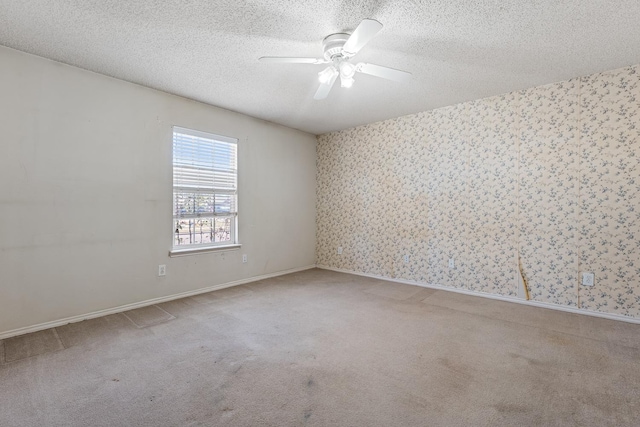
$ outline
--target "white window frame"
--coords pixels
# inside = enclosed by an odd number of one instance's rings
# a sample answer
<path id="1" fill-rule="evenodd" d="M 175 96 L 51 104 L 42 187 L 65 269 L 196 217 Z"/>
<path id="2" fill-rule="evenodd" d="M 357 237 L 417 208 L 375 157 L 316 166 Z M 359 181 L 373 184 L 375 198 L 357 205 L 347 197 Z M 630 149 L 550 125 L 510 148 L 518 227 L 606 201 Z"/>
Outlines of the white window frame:
<path id="1" fill-rule="evenodd" d="M 238 237 L 238 139 L 226 136 L 191 129 L 177 126 L 173 126 L 171 134 L 172 149 L 172 235 L 170 256 L 179 256 L 193 254 L 204 253 L 212 251 L 220 251 L 237 249 L 241 247 Z M 235 144 L 236 150 L 235 189 L 231 190 L 199 190 L 194 192 L 202 192 L 206 194 L 231 194 L 235 195 L 235 212 L 223 215 L 214 213 L 208 214 L 193 214 L 184 216 L 175 214 L 175 193 L 176 189 L 173 177 L 175 165 L 174 160 L 175 133 L 231 144 Z M 189 219 L 201 217 L 209 218 L 218 216 L 222 216 L 231 218 L 230 231 L 230 241 L 180 245 L 175 245 L 175 235 L 176 221 L 181 218 L 185 218 Z"/>

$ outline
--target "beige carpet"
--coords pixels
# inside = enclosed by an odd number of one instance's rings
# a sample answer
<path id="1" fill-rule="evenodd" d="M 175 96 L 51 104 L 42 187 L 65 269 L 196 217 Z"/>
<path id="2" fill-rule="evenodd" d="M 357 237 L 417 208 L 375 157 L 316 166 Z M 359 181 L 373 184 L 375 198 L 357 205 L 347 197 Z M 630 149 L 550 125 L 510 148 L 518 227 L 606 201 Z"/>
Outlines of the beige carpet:
<path id="1" fill-rule="evenodd" d="M 640 326 L 409 286 L 321 270 L 312 270 L 5 340 L 0 345 L 0 426 L 9 426 L 353 426 L 517 426 L 539 425 L 640 426 Z"/>

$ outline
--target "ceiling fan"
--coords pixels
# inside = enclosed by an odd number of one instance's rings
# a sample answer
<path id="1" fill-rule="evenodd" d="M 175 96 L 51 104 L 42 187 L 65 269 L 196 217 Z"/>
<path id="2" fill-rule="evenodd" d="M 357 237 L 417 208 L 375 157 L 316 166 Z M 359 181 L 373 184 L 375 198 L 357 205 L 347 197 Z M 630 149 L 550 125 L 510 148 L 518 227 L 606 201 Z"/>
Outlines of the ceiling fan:
<path id="1" fill-rule="evenodd" d="M 337 78 L 339 75 L 341 82 L 341 87 L 350 88 L 354 82 L 354 76 L 356 72 L 367 74 L 403 83 L 411 78 L 411 73 L 383 66 L 367 63 L 359 63 L 355 64 L 349 61 L 382 29 L 382 23 L 372 19 L 364 19 L 352 33 L 336 33 L 323 38 L 323 58 L 272 57 L 262 57 L 258 59 L 263 62 L 277 63 L 322 64 L 332 64 L 318 73 L 320 85 L 314 96 L 317 101 L 327 97 Z"/>

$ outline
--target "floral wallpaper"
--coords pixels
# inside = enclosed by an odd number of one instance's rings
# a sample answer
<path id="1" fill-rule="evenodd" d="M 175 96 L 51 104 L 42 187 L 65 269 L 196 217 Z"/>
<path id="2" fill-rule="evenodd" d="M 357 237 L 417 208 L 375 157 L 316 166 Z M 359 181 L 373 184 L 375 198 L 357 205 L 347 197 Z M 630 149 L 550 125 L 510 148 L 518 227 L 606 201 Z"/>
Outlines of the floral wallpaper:
<path id="1" fill-rule="evenodd" d="M 579 186 L 580 190 L 579 211 L 581 219 L 579 223 L 579 254 L 580 271 L 594 271 L 596 284 L 593 288 L 581 286 L 579 293 L 580 307 L 587 309 L 640 317 L 640 66 L 590 76 L 581 79 L 580 162 Z"/>
<path id="2" fill-rule="evenodd" d="M 531 300 L 640 318 L 640 65 L 434 110 L 319 136 L 318 141 L 318 170 L 317 261 L 319 265 L 378 275 L 514 297 L 521 295 L 520 277 L 524 277 Z M 595 273 L 595 287 L 580 285 L 582 271 Z"/>

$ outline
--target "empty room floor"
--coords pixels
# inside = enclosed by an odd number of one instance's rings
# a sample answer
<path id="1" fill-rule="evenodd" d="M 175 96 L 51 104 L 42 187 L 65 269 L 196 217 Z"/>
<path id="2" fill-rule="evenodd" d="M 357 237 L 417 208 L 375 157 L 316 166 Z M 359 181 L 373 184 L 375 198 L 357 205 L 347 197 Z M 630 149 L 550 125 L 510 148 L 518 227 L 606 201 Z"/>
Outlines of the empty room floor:
<path id="1" fill-rule="evenodd" d="M 624 323 L 322 270 L 314 269 L 4 340 L 0 346 L 0 426 L 293 426 L 308 425 L 381 426 L 612 425 L 640 426 L 640 325 Z"/>

